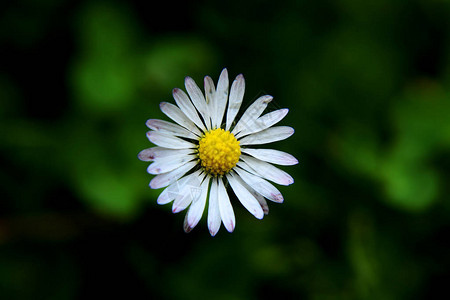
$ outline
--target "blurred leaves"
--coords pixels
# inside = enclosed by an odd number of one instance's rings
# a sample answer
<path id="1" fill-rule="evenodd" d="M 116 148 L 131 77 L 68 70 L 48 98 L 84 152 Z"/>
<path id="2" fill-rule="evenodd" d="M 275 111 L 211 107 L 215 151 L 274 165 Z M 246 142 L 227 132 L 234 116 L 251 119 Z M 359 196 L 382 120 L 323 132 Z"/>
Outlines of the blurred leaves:
<path id="1" fill-rule="evenodd" d="M 244 1 L 167 4 L 158 10 L 152 2 L 85 1 L 81 2 L 21 0 L 7 5 L 1 13 L 0 45 L 6 54 L 1 57 L 0 92 L 0 159 L 1 163 L 0 244 L 0 293 L 4 299 L 74 299 L 90 297 L 116 297 L 172 299 L 258 299 L 262 298 L 311 299 L 394 299 L 432 298 L 444 292 L 450 264 L 447 238 L 450 228 L 448 193 L 450 140 L 450 7 L 448 1 L 380 1 L 365 4 L 355 0 L 287 1 L 280 6 L 268 1 Z M 152 146 L 145 137 L 147 118 L 166 118 L 159 110 L 159 101 L 171 101 L 173 87 L 183 88 L 185 75 L 193 77 L 202 88 L 202 76 L 209 75 L 216 79 L 224 66 L 230 71 L 230 79 L 242 72 L 247 80 L 243 108 L 262 93 L 275 96 L 273 106 L 291 109 L 283 124 L 296 128 L 296 135 L 278 146 L 299 158 L 299 165 L 284 169 L 295 177 L 294 185 L 279 188 L 285 199 L 283 206 L 270 203 L 270 214 L 261 221 L 255 219 L 235 200 L 233 204 L 238 224 L 233 235 L 222 228 L 216 238 L 209 238 L 204 219 L 190 235 L 182 233 L 183 214 L 172 215 L 169 207 L 158 207 L 154 202 L 160 191 L 148 189 L 147 165 L 137 160 L 138 151 Z"/>
<path id="2" fill-rule="evenodd" d="M 383 186 L 387 197 L 385 198 L 391 205 L 409 210 L 418 211 L 429 207 L 438 199 L 440 182 L 438 173 L 432 159 L 436 155 L 444 151 L 449 151 L 450 102 L 446 91 L 438 86 L 425 82 L 425 86 L 420 85 L 414 88 L 406 90 L 392 108 L 391 125 L 393 134 L 390 142 L 382 145 L 380 140 L 381 132 L 372 131 L 367 128 L 354 126 L 347 128 L 337 144 L 341 151 L 337 152 L 346 166 L 355 171 L 378 181 Z M 359 155 L 351 155 L 356 151 Z"/>
<path id="3" fill-rule="evenodd" d="M 170 90 L 180 85 L 181 78 L 188 76 L 184 70 L 190 70 L 192 74 L 201 74 L 206 70 L 211 69 L 211 65 L 215 65 L 216 55 L 214 49 L 202 40 L 194 37 L 173 36 L 175 37 L 164 38 L 155 42 L 147 53 L 144 59 L 145 69 L 145 78 L 151 86 L 165 90 Z M 196 83 L 201 87 L 204 83 L 201 81 Z"/>
<path id="4" fill-rule="evenodd" d="M 407 250 L 399 249 L 400 245 L 392 240 L 392 236 L 398 234 L 397 230 L 392 234 L 384 234 L 382 229 L 384 226 L 380 224 L 377 226 L 376 222 L 367 212 L 360 210 L 355 210 L 350 214 L 348 226 L 349 235 L 348 244 L 348 253 L 349 259 L 354 270 L 355 286 L 359 295 L 364 299 L 392 299 L 405 298 L 409 299 L 413 294 L 408 286 L 418 284 L 420 279 L 420 266 L 410 257 Z"/>
<path id="5" fill-rule="evenodd" d="M 110 111 L 118 112 L 126 107 L 133 101 L 139 80 L 137 64 L 137 57 L 136 28 L 129 13 L 116 7 L 103 4 L 93 4 L 86 7 L 78 17 L 77 24 L 79 47 L 79 57 L 74 66 L 73 76 L 74 94 L 75 98 L 82 105 L 83 109 L 97 113 L 104 113 Z"/>

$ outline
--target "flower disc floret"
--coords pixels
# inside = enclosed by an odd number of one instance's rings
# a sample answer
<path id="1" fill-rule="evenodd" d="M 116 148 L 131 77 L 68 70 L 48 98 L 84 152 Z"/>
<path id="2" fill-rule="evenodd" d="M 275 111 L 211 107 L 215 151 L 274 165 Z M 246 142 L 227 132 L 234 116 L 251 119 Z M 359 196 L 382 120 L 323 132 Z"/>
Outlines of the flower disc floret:
<path id="1" fill-rule="evenodd" d="M 229 172 L 231 169 L 235 167 L 241 154 L 239 142 L 232 133 L 221 128 L 207 131 L 199 141 L 198 150 L 198 155 L 201 162 L 201 165 L 206 172 L 214 176 L 223 175 Z"/>

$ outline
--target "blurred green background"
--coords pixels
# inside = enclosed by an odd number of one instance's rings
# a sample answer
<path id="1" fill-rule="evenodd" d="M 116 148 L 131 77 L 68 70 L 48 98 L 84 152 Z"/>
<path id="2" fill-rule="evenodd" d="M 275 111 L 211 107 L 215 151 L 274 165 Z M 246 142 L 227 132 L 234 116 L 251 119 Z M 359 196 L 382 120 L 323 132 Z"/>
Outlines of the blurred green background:
<path id="1" fill-rule="evenodd" d="M 20 0 L 2 4 L 0 15 L 0 180 L 0 299 L 80 299 L 122 297 L 126 299 L 339 299 L 435 299 L 448 292 L 450 257 L 450 2 L 445 0 L 377 1 L 338 0 L 306 1 L 204 1 L 196 2 L 106 1 Z M 245 107 L 262 94 L 274 95 L 270 110 L 287 106 L 291 111 L 282 123 L 296 128 L 295 136 L 273 146 L 296 155 L 301 163 L 286 169 L 297 181 L 289 187 L 279 187 L 285 198 L 285 204 L 269 203 L 271 211 L 262 221 L 255 219 L 234 199 L 237 228 L 231 235 L 222 227 L 217 236 L 211 239 L 204 218 L 190 235 L 182 231 L 184 212 L 173 216 L 170 206 L 158 206 L 155 199 L 161 190 L 149 190 L 147 164 L 137 160 L 137 152 L 151 146 L 146 137 L 145 121 L 150 118 L 165 118 L 159 110 L 158 102 L 172 101 L 171 89 L 184 86 L 184 76 L 192 76 L 201 86 L 204 75 L 211 75 L 216 81 L 223 67 L 228 67 L 231 79 L 242 72 L 246 79 Z"/>

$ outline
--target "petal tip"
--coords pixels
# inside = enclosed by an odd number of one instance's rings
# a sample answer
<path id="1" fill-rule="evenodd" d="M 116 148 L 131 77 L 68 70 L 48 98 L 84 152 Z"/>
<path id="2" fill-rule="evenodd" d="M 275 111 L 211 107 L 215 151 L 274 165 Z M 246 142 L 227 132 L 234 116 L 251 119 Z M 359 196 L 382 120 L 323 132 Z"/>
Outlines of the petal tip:
<path id="1" fill-rule="evenodd" d="M 228 73 L 227 68 L 224 68 L 221 73 L 219 77 L 220 78 L 224 77 L 225 78 L 228 80 Z"/>
<path id="2" fill-rule="evenodd" d="M 267 103 L 266 104 L 272 101 L 273 100 L 273 96 L 269 95 L 265 95 L 265 97 L 263 101 L 263 103 Z"/>
<path id="3" fill-rule="evenodd" d="M 159 195 L 157 199 L 157 204 L 162 205 L 166 203 L 167 203 L 167 195 L 163 195 L 165 194 L 163 193 Z"/>
<path id="4" fill-rule="evenodd" d="M 213 237 L 217 234 L 218 230 L 212 230 L 210 229 L 209 231 L 211 236 Z"/>
<path id="5" fill-rule="evenodd" d="M 161 173 L 161 169 L 158 167 L 155 168 L 152 163 L 147 169 L 147 172 L 152 175 L 157 175 Z"/>
<path id="6" fill-rule="evenodd" d="M 152 138 L 154 133 L 153 132 L 155 131 L 148 131 L 146 134 L 147 138 L 151 141 L 151 137 Z"/>
<path id="7" fill-rule="evenodd" d="M 275 202 L 279 203 L 283 203 L 284 201 L 284 196 L 283 198 L 282 194 L 275 194 L 277 195 L 272 195 L 275 200 Z"/>
<path id="8" fill-rule="evenodd" d="M 155 157 L 154 158 L 154 154 L 150 152 L 146 149 L 141 151 L 140 151 L 137 156 L 139 160 L 147 162 L 149 161 L 153 161 Z"/>
<path id="9" fill-rule="evenodd" d="M 232 222 L 229 223 L 225 225 L 227 226 L 225 226 L 228 232 L 232 233 L 233 232 L 235 228 L 235 224 Z"/>
<path id="10" fill-rule="evenodd" d="M 157 176 L 155 177 L 150 181 L 149 186 L 151 189 L 158 189 L 161 187 L 158 184 L 158 183 L 155 179 L 159 177 Z M 159 197 L 158 198 L 159 200 Z"/>

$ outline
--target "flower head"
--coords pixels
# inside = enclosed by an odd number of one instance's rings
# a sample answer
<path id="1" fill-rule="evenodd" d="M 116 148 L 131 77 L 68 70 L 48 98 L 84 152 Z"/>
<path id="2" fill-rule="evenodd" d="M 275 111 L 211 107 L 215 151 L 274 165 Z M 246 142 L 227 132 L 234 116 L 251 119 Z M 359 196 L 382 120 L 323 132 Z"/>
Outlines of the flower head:
<path id="1" fill-rule="evenodd" d="M 172 212 L 177 213 L 188 208 L 183 227 L 187 233 L 197 225 L 208 202 L 208 229 L 213 236 L 217 233 L 222 222 L 229 233 L 235 229 L 235 216 L 227 191 L 228 184 L 243 206 L 259 220 L 269 211 L 266 199 L 279 203 L 283 202 L 283 197 L 278 189 L 269 181 L 283 185 L 293 184 L 293 177 L 271 164 L 286 165 L 293 165 L 298 163 L 297 159 L 288 153 L 271 149 L 254 149 L 252 145 L 265 144 L 286 139 L 294 133 L 293 128 L 285 126 L 273 126 L 286 116 L 288 109 L 280 109 L 261 115 L 273 98 L 267 95 L 260 97 L 246 109 L 239 120 L 235 120 L 242 103 L 245 89 L 245 81 L 243 75 L 238 75 L 229 90 L 228 72 L 225 68 L 220 75 L 216 89 L 211 78 L 207 75 L 204 80 L 204 95 L 192 78 L 186 76 L 185 85 L 188 94 L 177 88 L 173 89 L 173 96 L 177 105 L 164 102 L 160 104 L 161 111 L 176 123 L 153 119 L 148 120 L 146 124 L 151 129 L 146 136 L 156 147 L 143 150 L 138 154 L 139 160 L 152 162 L 147 169 L 148 173 L 156 175 L 150 182 L 150 187 L 154 189 L 165 188 L 156 201 L 160 204 L 172 203 Z"/>

